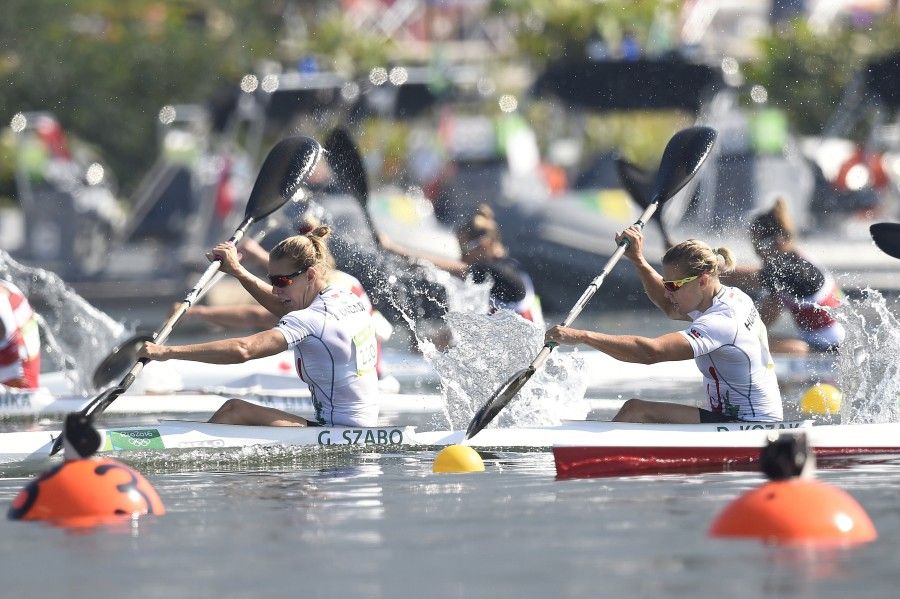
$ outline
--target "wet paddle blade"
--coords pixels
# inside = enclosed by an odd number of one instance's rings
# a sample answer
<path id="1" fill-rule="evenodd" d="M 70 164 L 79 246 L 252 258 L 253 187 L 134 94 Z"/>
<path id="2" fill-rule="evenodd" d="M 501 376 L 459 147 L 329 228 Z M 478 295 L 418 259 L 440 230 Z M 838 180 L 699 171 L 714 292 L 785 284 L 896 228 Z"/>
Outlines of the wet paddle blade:
<path id="1" fill-rule="evenodd" d="M 877 223 L 870 226 L 870 233 L 876 246 L 885 253 L 892 257 L 900 259 L 900 223 Z"/>
<path id="2" fill-rule="evenodd" d="M 343 186 L 363 205 L 367 204 L 369 192 L 368 188 L 367 175 L 360 151 L 347 130 L 341 127 L 337 127 L 330 132 L 324 143 L 324 147 L 327 154 L 327 161 Z"/>
<path id="3" fill-rule="evenodd" d="M 73 416 L 86 419 L 84 420 L 89 424 L 93 422 L 92 416 L 87 410 L 92 406 L 109 402 L 110 398 L 114 399 L 123 393 L 121 387 L 116 386 L 104 391 L 94 399 L 80 412 L 71 413 L 67 415 L 67 419 Z M 48 456 L 53 456 L 63 449 L 63 445 L 66 434 L 66 426 L 63 430 L 56 438 L 55 437 Z M 81 440 L 76 440 L 72 443 L 77 450 L 84 447 Z"/>
<path id="4" fill-rule="evenodd" d="M 145 342 L 152 341 L 154 337 L 150 334 L 137 334 L 121 343 L 111 351 L 95 369 L 92 378 L 92 383 L 95 389 L 101 389 L 115 380 L 121 379 L 137 360 L 139 351 Z"/>
<path id="5" fill-rule="evenodd" d="M 625 159 L 618 156 L 615 160 L 616 166 L 620 181 L 625 189 L 642 209 L 646 209 L 650 204 L 653 191 L 654 178 L 651 174 Z"/>
<path id="6" fill-rule="evenodd" d="M 655 181 L 653 201 L 664 202 L 670 199 L 682 189 L 695 175 L 711 152 L 717 136 L 716 131 L 710 127 L 699 126 L 688 128 L 678 132 L 669 141 L 664 151 Z"/>
<path id="7" fill-rule="evenodd" d="M 232 241 L 236 241 L 247 226 L 268 216 L 283 205 L 295 195 L 313 172 L 323 152 L 319 143 L 308 137 L 298 136 L 284 139 L 277 143 L 269 152 L 261 167 L 247 203 L 244 221 L 235 232 Z M 98 395 L 82 409 L 81 414 L 92 420 L 101 414 L 118 397 L 127 391 L 148 360 L 144 359 L 134 359 L 129 373 L 125 375 L 120 384 Z M 210 265 L 194 289 L 190 291 L 180 310 L 173 314 L 153 336 L 162 344 L 190 304 L 192 295 L 198 296 L 216 273 L 219 265 Z M 138 350 L 142 341 L 132 341 L 131 345 L 115 355 L 107 366 L 117 366 L 128 356 L 136 356 Z M 50 455 L 57 453 L 62 446 L 62 433 L 52 447 Z M 98 381 L 105 377 L 104 373 L 98 377 L 95 370 L 95 377 Z"/>
<path id="8" fill-rule="evenodd" d="M 257 221 L 275 212 L 298 192 L 314 170 L 322 154 L 322 148 L 317 141 L 308 137 L 298 136 L 283 139 L 270 150 L 260 170 L 248 200 L 245 216 Z"/>
<path id="9" fill-rule="evenodd" d="M 504 407 L 514 398 L 535 372 L 533 365 L 515 374 L 502 386 L 497 390 L 477 412 L 467 427 L 466 438 L 468 440 L 485 428 Z"/>

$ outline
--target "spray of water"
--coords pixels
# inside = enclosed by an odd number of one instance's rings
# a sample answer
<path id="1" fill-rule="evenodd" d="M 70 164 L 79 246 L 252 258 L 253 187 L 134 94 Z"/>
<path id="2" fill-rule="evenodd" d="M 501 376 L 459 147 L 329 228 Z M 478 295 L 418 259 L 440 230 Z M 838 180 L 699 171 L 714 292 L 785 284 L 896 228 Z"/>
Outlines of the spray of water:
<path id="1" fill-rule="evenodd" d="M 434 422 L 438 426 L 464 428 L 477 410 L 511 375 L 531 362 L 543 344 L 543 330 L 511 312 L 503 311 L 488 316 L 490 282 L 476 284 L 470 279 L 463 281 L 425 261 L 412 261 L 386 252 L 376 245 L 355 201 L 341 204 L 331 197 L 327 209 L 320 209 L 320 219 L 334 226 L 331 248 L 340 267 L 360 280 L 378 309 L 390 320 L 402 320 L 407 323 L 425 357 L 438 372 L 446 405 L 445 422 Z M 555 353 L 497 419 L 499 426 L 541 425 L 556 423 L 563 417 L 583 417 L 587 410 L 583 398 L 586 385 L 580 373 L 583 365 L 576 354 Z"/>
<path id="2" fill-rule="evenodd" d="M 453 337 L 453 345 L 442 351 L 427 340 L 421 341 L 424 356 L 440 375 L 442 392 L 446 403 L 446 422 L 434 424 L 449 426 L 454 429 L 466 427 L 477 410 L 509 377 L 529 364 L 543 345 L 543 330 L 512 312 L 503 310 L 491 315 L 455 312 L 448 313 L 444 320 Z M 582 376 L 583 362 L 576 354 L 553 354 L 543 368 L 535 374 L 519 395 L 496 419 L 499 427 L 552 425 L 567 417 L 583 417 L 586 410 L 583 399 L 587 384 Z"/>
<path id="3" fill-rule="evenodd" d="M 837 318 L 844 324 L 847 334 L 837 361 L 837 379 L 843 392 L 841 423 L 871 423 L 900 422 L 900 321 L 892 311 L 886 300 L 878 291 L 866 288 L 861 299 L 847 301 L 836 313 Z"/>
<path id="4" fill-rule="evenodd" d="M 21 289 L 40 318 L 44 354 L 53 366 L 66 371 L 75 392 L 86 394 L 92 391 L 90 387 L 91 376 L 96 366 L 112 349 L 117 341 L 129 333 L 124 326 L 90 304 L 71 289 L 55 274 L 43 269 L 24 266 L 11 258 L 8 253 L 0 250 L 0 278 L 11 282 Z"/>

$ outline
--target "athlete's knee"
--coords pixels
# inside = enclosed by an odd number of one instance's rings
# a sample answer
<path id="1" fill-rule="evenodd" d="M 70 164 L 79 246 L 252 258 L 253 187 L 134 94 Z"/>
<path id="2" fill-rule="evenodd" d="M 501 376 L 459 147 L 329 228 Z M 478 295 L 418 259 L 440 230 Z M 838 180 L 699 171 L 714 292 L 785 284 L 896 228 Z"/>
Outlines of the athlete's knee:
<path id="1" fill-rule="evenodd" d="M 644 402 L 639 399 L 633 398 L 625 401 L 613 420 L 620 421 L 631 421 L 633 418 L 642 414 L 644 410 L 643 406 Z"/>
<path id="2" fill-rule="evenodd" d="M 213 415 L 210 421 L 213 422 L 229 422 L 236 418 L 244 411 L 245 401 L 234 398 L 232 398 L 225 401 Z"/>
<path id="3" fill-rule="evenodd" d="M 242 411 L 244 401 L 234 398 L 230 398 L 223 403 L 219 410 L 220 412 L 227 413 L 233 413 Z"/>

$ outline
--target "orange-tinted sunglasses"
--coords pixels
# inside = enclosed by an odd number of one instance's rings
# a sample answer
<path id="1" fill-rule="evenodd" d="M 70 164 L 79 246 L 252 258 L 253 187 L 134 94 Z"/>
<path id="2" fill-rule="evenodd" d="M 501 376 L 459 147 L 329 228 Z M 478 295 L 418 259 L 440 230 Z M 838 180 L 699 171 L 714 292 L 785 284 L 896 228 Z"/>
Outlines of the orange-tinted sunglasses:
<path id="1" fill-rule="evenodd" d="M 282 288 L 292 285 L 296 277 L 306 272 L 307 268 L 294 273 L 281 275 L 268 275 L 269 280 L 273 287 Z"/>
<path id="2" fill-rule="evenodd" d="M 673 280 L 663 280 L 663 284 L 665 289 L 670 292 L 675 292 L 677 291 L 686 284 L 697 279 L 701 275 L 693 275 L 681 279 Z"/>

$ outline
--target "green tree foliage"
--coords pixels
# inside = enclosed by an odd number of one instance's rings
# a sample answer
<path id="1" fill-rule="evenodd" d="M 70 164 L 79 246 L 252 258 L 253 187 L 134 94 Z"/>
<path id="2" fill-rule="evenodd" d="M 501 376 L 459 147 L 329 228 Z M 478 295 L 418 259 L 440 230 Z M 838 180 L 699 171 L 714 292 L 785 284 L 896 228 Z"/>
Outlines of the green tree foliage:
<path id="1" fill-rule="evenodd" d="M 267 4 L 248 0 L 164 2 L 160 0 L 81 0 L 77 3 L 54 0 L 6 0 L 4 18 L 0 20 L 0 83 L 5 91 L 0 97 L 0 117 L 7 121 L 19 111 L 47 110 L 56 114 L 65 128 L 99 146 L 128 193 L 156 157 L 155 129 L 159 107 L 170 103 L 206 101 L 217 88 L 233 84 L 261 58 L 271 56 L 282 17 Z"/>
<path id="2" fill-rule="evenodd" d="M 351 23 L 339 11 L 332 11 L 326 15 L 310 15 L 316 22 L 314 29 L 310 31 L 305 47 L 310 51 L 321 56 L 327 56 L 337 70 L 351 76 L 367 71 L 373 67 L 386 65 L 395 45 L 391 39 L 352 27 Z"/>
<path id="3" fill-rule="evenodd" d="M 520 51 L 537 65 L 541 65 L 547 61 L 567 57 L 572 58 L 583 56 L 586 43 L 591 40 L 600 38 L 613 48 L 618 46 L 624 34 L 630 32 L 645 46 L 654 20 L 660 11 L 671 10 L 677 6 L 655 0 L 610 0 L 602 2 L 586 0 L 493 0 L 491 10 L 505 13 L 517 21 L 516 40 Z"/>
<path id="4" fill-rule="evenodd" d="M 840 101 L 845 88 L 857 72 L 870 60 L 896 50 L 900 44 L 900 19 L 882 18 L 870 28 L 861 29 L 847 27 L 835 29 L 825 34 L 813 33 L 804 21 L 797 21 L 760 40 L 761 59 L 747 66 L 748 81 L 766 86 L 770 103 L 786 109 L 793 127 L 806 134 L 819 134 Z"/>

